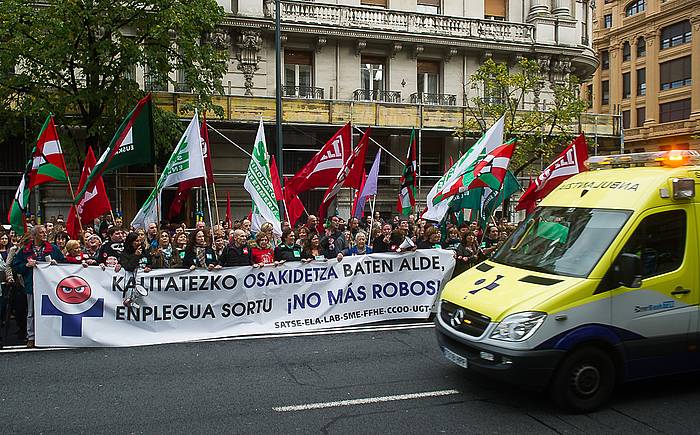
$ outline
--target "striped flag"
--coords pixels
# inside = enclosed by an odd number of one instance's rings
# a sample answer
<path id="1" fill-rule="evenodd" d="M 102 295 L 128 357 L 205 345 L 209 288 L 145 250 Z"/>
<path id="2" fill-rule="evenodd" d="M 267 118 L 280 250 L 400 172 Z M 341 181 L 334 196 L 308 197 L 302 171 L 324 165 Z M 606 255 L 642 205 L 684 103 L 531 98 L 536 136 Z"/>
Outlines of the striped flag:
<path id="1" fill-rule="evenodd" d="M 396 208 L 396 210 L 405 216 L 410 214 L 416 202 L 415 200 L 417 176 L 416 145 L 415 129 L 412 129 L 407 156 L 403 173 L 400 180 L 400 190 Z"/>
<path id="2" fill-rule="evenodd" d="M 54 181 L 67 181 L 68 176 L 65 162 L 52 115 L 49 115 L 43 125 L 32 154 L 32 166 L 29 175 L 29 189 L 39 185 Z"/>

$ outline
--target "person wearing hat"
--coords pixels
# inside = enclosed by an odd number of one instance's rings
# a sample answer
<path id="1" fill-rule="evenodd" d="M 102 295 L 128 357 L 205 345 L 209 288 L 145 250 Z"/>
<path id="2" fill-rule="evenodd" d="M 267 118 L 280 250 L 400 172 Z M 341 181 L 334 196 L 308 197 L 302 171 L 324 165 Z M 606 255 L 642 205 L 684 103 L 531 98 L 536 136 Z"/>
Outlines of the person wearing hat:
<path id="1" fill-rule="evenodd" d="M 88 264 L 97 264 L 99 261 L 99 251 L 102 244 L 102 240 L 99 235 L 95 234 L 90 234 L 86 239 L 86 243 L 83 250 L 84 254 L 88 257 Z M 89 260 L 94 260 L 94 263 L 93 263 Z"/>

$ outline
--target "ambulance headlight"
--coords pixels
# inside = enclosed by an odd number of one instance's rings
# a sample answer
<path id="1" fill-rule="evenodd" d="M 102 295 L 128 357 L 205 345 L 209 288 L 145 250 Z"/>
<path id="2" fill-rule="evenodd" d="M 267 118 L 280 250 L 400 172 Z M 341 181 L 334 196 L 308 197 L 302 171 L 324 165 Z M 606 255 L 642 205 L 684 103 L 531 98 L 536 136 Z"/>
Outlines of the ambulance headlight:
<path id="1" fill-rule="evenodd" d="M 534 334 L 537 329 L 542 325 L 546 317 L 546 313 L 538 312 L 523 312 L 513 314 L 508 316 L 496 326 L 495 330 L 491 333 L 491 338 L 506 341 L 521 341 L 525 340 Z"/>

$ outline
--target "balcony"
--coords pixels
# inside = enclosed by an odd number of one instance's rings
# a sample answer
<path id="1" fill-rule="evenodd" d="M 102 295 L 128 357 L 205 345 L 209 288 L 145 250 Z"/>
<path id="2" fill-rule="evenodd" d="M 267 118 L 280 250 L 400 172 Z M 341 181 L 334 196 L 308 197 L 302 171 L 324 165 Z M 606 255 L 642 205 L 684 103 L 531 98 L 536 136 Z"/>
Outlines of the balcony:
<path id="1" fill-rule="evenodd" d="M 528 24 L 500 21 L 438 15 L 375 8 L 293 1 L 281 1 L 281 19 L 284 25 L 296 24 L 302 27 L 310 26 L 308 31 L 316 32 L 319 27 L 326 28 L 325 33 L 330 29 L 335 33 L 340 31 L 357 32 L 360 37 L 368 32 L 384 33 L 389 32 L 404 34 L 408 37 L 423 39 L 430 36 L 462 39 L 481 40 L 490 42 L 530 44 L 534 43 L 534 26 Z M 265 0 L 265 16 L 271 20 L 275 15 L 275 1 Z"/>
<path id="2" fill-rule="evenodd" d="M 189 93 L 191 90 L 190 86 L 186 83 L 176 83 L 174 87 L 174 91 L 178 93 Z"/>
<path id="3" fill-rule="evenodd" d="M 413 104 L 433 105 L 448 106 L 456 106 L 457 96 L 452 94 L 434 94 L 419 92 L 410 95 L 410 102 Z"/>
<path id="4" fill-rule="evenodd" d="M 148 79 L 144 79 L 144 90 L 148 92 L 166 92 L 168 91 L 168 87 L 167 83 L 162 83 L 152 80 Z"/>
<path id="5" fill-rule="evenodd" d="M 324 99 L 324 89 L 316 87 L 296 86 L 283 86 L 283 97 L 294 98 L 320 99 Z"/>
<path id="6" fill-rule="evenodd" d="M 403 103 L 389 103 L 374 101 L 362 101 L 303 99 L 288 98 L 283 100 L 283 122 L 300 125 L 340 125 L 349 122 L 359 125 L 367 125 L 388 128 L 427 128 L 439 131 L 451 132 L 467 123 L 472 117 L 470 110 L 463 106 L 420 105 Z M 212 97 L 213 104 L 223 107 L 223 116 L 218 116 L 212 112 L 207 113 L 207 118 L 213 121 L 219 121 L 249 125 L 256 125 L 261 117 L 266 122 L 276 122 L 275 97 L 228 96 L 218 95 Z M 612 115 L 583 113 L 580 120 L 580 128 L 590 136 L 619 138 L 619 131 L 614 124 Z M 181 93 L 158 93 L 153 96 L 155 103 L 162 109 L 187 118 L 186 105 L 194 102 L 195 96 Z M 579 123 L 574 123 L 567 129 L 573 134 L 579 132 Z"/>
<path id="7" fill-rule="evenodd" d="M 392 103 L 401 103 L 401 91 L 388 91 L 378 90 L 360 89 L 356 89 L 353 93 L 353 100 L 358 101 L 372 101 Z"/>

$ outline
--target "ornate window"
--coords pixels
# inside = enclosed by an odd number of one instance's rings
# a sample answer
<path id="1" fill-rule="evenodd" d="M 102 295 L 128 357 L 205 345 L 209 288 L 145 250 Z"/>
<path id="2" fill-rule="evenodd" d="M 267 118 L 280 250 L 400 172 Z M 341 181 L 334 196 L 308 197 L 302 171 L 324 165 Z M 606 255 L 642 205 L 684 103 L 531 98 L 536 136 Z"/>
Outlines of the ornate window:
<path id="1" fill-rule="evenodd" d="M 601 104 L 605 105 L 609 104 L 609 96 L 610 92 L 609 81 L 605 80 L 601 82 Z"/>
<path id="2" fill-rule="evenodd" d="M 636 50 L 637 58 L 645 57 L 646 53 L 646 42 L 644 37 L 639 37 L 637 40 L 637 45 Z"/>
<path id="3" fill-rule="evenodd" d="M 665 62 L 660 64 L 660 84 L 661 90 L 666 90 L 691 85 L 691 56 L 684 57 Z"/>
<path id="4" fill-rule="evenodd" d="M 612 26 L 612 14 L 606 14 L 608 15 L 604 15 L 604 28 L 611 28 Z"/>
<path id="5" fill-rule="evenodd" d="M 601 69 L 604 70 L 610 69 L 609 68 L 610 63 L 609 58 L 609 53 L 607 50 L 603 50 L 602 52 L 601 50 Z"/>
<path id="6" fill-rule="evenodd" d="M 631 76 L 630 72 L 627 72 L 622 74 L 622 97 L 623 99 L 627 99 L 630 97 L 631 93 Z"/>
<path id="7" fill-rule="evenodd" d="M 635 15 L 644 11 L 645 10 L 645 6 L 646 0 L 635 0 L 627 5 L 625 9 L 625 16 L 628 17 Z"/>
<path id="8" fill-rule="evenodd" d="M 646 70 L 645 68 L 641 68 L 636 71 L 637 85 L 637 96 L 642 96 L 646 95 Z"/>
<path id="9" fill-rule="evenodd" d="M 690 42 L 692 37 L 691 34 L 691 26 L 689 21 L 686 20 L 666 27 L 661 30 L 661 49 L 665 49 Z"/>
<path id="10" fill-rule="evenodd" d="M 627 41 L 626 40 L 623 44 L 622 49 L 622 61 L 629 61 L 631 58 L 631 47 L 629 42 Z"/>

